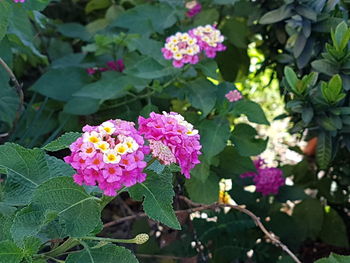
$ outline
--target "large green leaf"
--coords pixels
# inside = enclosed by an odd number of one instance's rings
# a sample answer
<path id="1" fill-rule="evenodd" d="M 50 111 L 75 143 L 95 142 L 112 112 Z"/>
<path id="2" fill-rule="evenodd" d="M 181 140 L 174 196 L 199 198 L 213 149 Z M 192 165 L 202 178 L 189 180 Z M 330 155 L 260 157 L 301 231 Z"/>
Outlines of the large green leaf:
<path id="1" fill-rule="evenodd" d="M 66 23 L 57 26 L 58 32 L 67 37 L 73 38 L 77 38 L 82 40 L 87 41 L 92 37 L 90 34 L 83 25 L 76 23 Z"/>
<path id="2" fill-rule="evenodd" d="M 148 36 L 155 31 L 161 33 L 165 29 L 171 26 L 176 23 L 177 19 L 177 10 L 173 8 L 167 4 L 163 3 L 151 5 L 149 4 L 139 5 L 134 8 L 130 9 L 124 13 L 120 15 L 117 19 L 112 25 L 116 26 L 129 29 L 129 33 L 138 33 L 143 35 Z"/>
<path id="3" fill-rule="evenodd" d="M 268 140 L 265 140 L 256 138 L 257 134 L 256 130 L 254 128 L 247 124 L 242 123 L 237 125 L 236 125 L 232 135 L 232 141 L 236 147 L 236 148 L 240 155 L 245 156 L 254 156 L 258 155 L 263 152 L 266 148 Z"/>
<path id="4" fill-rule="evenodd" d="M 93 249 L 94 248 L 85 248 L 83 251 L 69 255 L 65 263 L 110 263 L 114 262 L 127 263 L 138 263 L 138 261 L 134 255 L 127 249 L 123 247 L 112 245 L 111 244 L 102 247 Z"/>
<path id="5" fill-rule="evenodd" d="M 10 15 L 12 10 L 10 4 L 4 1 L 1 1 L 0 4 L 0 42 L 5 35 L 7 31 L 9 19 Z"/>
<path id="6" fill-rule="evenodd" d="M 54 157 L 49 157 L 45 155 L 44 151 L 37 149 L 26 149 L 18 145 L 9 143 L 0 146 L 0 167 L 6 169 L 7 177 L 5 184 L 3 202 L 12 205 L 23 205 L 29 203 L 33 192 L 40 184 L 53 177 L 57 176 L 58 162 L 53 161 Z M 60 166 L 65 167 L 68 165 L 61 161 Z M 51 171 L 52 167 L 56 168 Z"/>
<path id="7" fill-rule="evenodd" d="M 75 115 L 87 115 L 92 114 L 98 111 L 100 104 L 100 100 L 84 97 L 79 97 L 75 96 L 64 105 L 64 112 L 67 113 Z"/>
<path id="8" fill-rule="evenodd" d="M 173 190 L 172 181 L 172 173 L 168 169 L 164 169 L 164 170 L 160 175 L 152 171 L 147 171 L 148 175 L 146 181 L 142 183 L 137 184 L 128 190 L 132 198 L 140 201 L 144 198 L 143 203 L 143 207 L 145 212 L 150 218 L 160 222 L 172 228 L 177 229 L 181 229 L 181 227 L 174 212 L 172 205 L 175 194 Z"/>
<path id="9" fill-rule="evenodd" d="M 16 116 L 16 111 L 18 110 L 19 104 L 19 99 L 17 94 L 15 90 L 8 85 L 8 79 L 5 80 L 1 78 L 1 74 L 0 76 L 0 121 L 2 121 L 11 125 Z"/>
<path id="10" fill-rule="evenodd" d="M 293 216 L 298 224 L 302 229 L 306 237 L 315 238 L 317 237 L 322 228 L 324 217 L 323 207 L 319 201 L 314 199 L 307 199 L 296 205 L 293 212 Z"/>
<path id="11" fill-rule="evenodd" d="M 75 141 L 81 136 L 81 133 L 75 132 L 69 132 L 64 134 L 55 140 L 49 143 L 43 147 L 41 148 L 47 151 L 58 151 L 67 148 Z"/>
<path id="12" fill-rule="evenodd" d="M 230 128 L 227 119 L 217 118 L 213 120 L 204 120 L 198 127 L 200 131 L 201 137 L 201 143 L 203 147 L 202 150 L 204 154 L 204 158 L 210 163 L 211 158 L 218 154 L 225 148 L 227 144 L 227 140 L 229 139 L 230 135 Z"/>
<path id="13" fill-rule="evenodd" d="M 89 79 L 88 75 L 84 69 L 71 67 L 72 68 L 61 68 L 48 70 L 45 74 L 41 76 L 39 80 L 33 85 L 31 89 L 38 92 L 43 95 L 48 97 L 54 99 L 61 101 L 67 101 L 72 98 L 72 94 L 76 92 L 86 84 L 87 84 Z"/>
<path id="14" fill-rule="evenodd" d="M 239 116 L 240 114 L 244 114 L 247 116 L 248 120 L 255 123 L 269 125 L 269 122 L 266 117 L 265 114 L 260 105 L 252 101 L 246 100 L 240 100 L 234 104 L 234 107 L 232 113 Z"/>
<path id="15" fill-rule="evenodd" d="M 174 74 L 179 71 L 172 66 L 165 67 L 158 62 L 154 59 L 150 57 L 141 57 L 140 60 L 139 60 L 129 67 L 128 66 L 124 72 L 125 73 L 139 78 L 152 79 L 158 78 Z"/>
<path id="16" fill-rule="evenodd" d="M 88 234 L 95 229 L 95 228 L 100 222 L 100 207 L 96 200 L 96 198 L 87 194 L 83 187 L 79 186 L 74 183 L 72 178 L 66 177 L 57 177 L 59 178 L 54 178 L 44 183 L 37 188 L 33 195 L 32 204 L 37 207 L 42 211 L 50 211 L 50 213 L 55 213 L 58 217 L 60 224 L 64 225 L 66 231 L 66 235 L 77 237 L 83 236 Z"/>
<path id="17" fill-rule="evenodd" d="M 191 200 L 195 202 L 207 204 L 211 204 L 217 201 L 218 200 L 219 188 L 219 179 L 215 174 L 211 175 L 205 180 L 204 181 L 198 178 L 194 177 L 193 177 L 185 182 L 186 191 L 187 191 Z"/>
<path id="18" fill-rule="evenodd" d="M 220 154 L 219 156 L 220 164 L 219 169 L 220 167 L 220 174 L 226 175 L 222 177 L 229 177 L 233 175 L 240 175 L 246 172 L 255 172 L 255 167 L 251 159 L 251 158 L 240 155 L 236 147 L 231 146 L 227 146 Z"/>
<path id="19" fill-rule="evenodd" d="M 323 258 L 316 261 L 315 263 L 346 263 L 350 262 L 350 256 L 336 255 L 338 254 L 331 253 L 331 255 L 327 258 Z"/>
<path id="20" fill-rule="evenodd" d="M 187 84 L 188 90 L 188 98 L 191 104 L 195 107 L 199 109 L 203 112 L 203 117 L 207 116 L 213 108 L 215 106 L 216 100 L 216 86 L 206 79 L 201 78 L 190 82 Z"/>
<path id="21" fill-rule="evenodd" d="M 84 97 L 103 100 L 119 98 L 126 95 L 128 90 L 134 87 L 141 90 L 147 86 L 148 81 L 146 80 L 131 76 L 127 76 L 123 75 L 113 72 L 107 72 L 102 74 L 102 78 L 95 82 L 89 84 L 85 86 L 74 94 L 74 96 Z"/>
<path id="22" fill-rule="evenodd" d="M 322 229 L 319 235 L 320 238 L 325 242 L 331 245 L 339 247 L 349 247 L 349 243 L 348 238 L 346 232 L 346 227 L 343 220 L 335 210 L 331 208 L 330 210 L 325 212 L 324 217 L 324 219 Z"/>
<path id="23" fill-rule="evenodd" d="M 0 262 L 7 263 L 20 263 L 22 259 L 24 256 L 22 250 L 18 247 L 17 247 L 15 243 L 11 241 L 4 241 L 0 242 Z"/>

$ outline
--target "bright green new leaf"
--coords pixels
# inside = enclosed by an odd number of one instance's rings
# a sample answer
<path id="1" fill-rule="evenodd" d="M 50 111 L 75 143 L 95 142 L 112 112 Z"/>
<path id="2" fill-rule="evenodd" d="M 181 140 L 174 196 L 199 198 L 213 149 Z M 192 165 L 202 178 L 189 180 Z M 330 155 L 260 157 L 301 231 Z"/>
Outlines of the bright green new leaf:
<path id="1" fill-rule="evenodd" d="M 152 171 L 147 171 L 148 175 L 146 181 L 142 183 L 137 184 L 130 188 L 128 190 L 132 198 L 136 200 L 140 201 L 144 198 L 143 203 L 143 207 L 146 214 L 152 219 L 160 222 L 172 228 L 177 229 L 181 229 L 181 227 L 174 212 L 172 205 L 175 194 L 173 190 L 172 181 L 172 173 L 168 169 L 164 169 L 164 170 L 160 175 Z"/>
<path id="2" fill-rule="evenodd" d="M 295 90 L 296 84 L 297 86 L 298 78 L 294 71 L 291 67 L 287 66 L 284 69 L 284 74 L 289 85 L 292 90 Z"/>

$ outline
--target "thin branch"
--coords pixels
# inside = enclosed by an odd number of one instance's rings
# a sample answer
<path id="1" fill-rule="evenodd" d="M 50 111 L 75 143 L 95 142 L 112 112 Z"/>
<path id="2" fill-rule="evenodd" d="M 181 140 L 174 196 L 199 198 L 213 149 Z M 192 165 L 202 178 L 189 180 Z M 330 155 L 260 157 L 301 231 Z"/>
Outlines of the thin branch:
<path id="1" fill-rule="evenodd" d="M 16 77 L 11 69 L 1 57 L 0 58 L 0 64 L 5 70 L 9 76 L 18 94 L 20 102 L 19 105 L 13 125 L 12 129 L 14 129 L 16 123 L 19 119 L 24 103 L 24 96 L 23 92 L 22 87 L 18 81 Z"/>
<path id="2" fill-rule="evenodd" d="M 190 206 L 195 207 L 190 209 L 185 210 L 181 210 L 175 211 L 176 214 L 185 213 L 192 213 L 194 212 L 212 209 L 229 207 L 232 209 L 234 209 L 246 214 L 251 218 L 260 229 L 274 244 L 278 246 L 284 251 L 297 263 L 301 263 L 294 253 L 290 251 L 288 247 L 280 241 L 276 235 L 266 229 L 264 225 L 261 223 L 260 218 L 250 211 L 242 206 L 236 205 L 227 204 L 215 203 L 208 205 L 204 204 L 196 203 L 184 196 L 178 196 L 185 202 Z M 144 213 L 140 213 L 138 214 L 121 218 L 115 220 L 104 224 L 105 228 L 127 221 L 142 217 L 148 216 Z"/>

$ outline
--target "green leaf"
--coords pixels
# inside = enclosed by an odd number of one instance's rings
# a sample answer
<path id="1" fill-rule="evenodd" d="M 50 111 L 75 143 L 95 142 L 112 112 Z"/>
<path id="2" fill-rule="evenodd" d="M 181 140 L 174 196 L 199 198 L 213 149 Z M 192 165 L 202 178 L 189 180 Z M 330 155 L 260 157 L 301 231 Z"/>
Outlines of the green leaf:
<path id="1" fill-rule="evenodd" d="M 219 178 L 215 175 L 211 175 L 204 181 L 199 178 L 193 177 L 189 180 L 186 180 L 185 184 L 186 190 L 188 193 L 191 200 L 195 202 L 207 204 L 211 204 L 218 201 L 219 189 Z"/>
<path id="2" fill-rule="evenodd" d="M 284 5 L 279 8 L 271 11 L 265 14 L 260 18 L 259 23 L 262 24 L 272 24 L 283 20 L 291 16 L 292 14 L 292 6 L 288 5 Z"/>
<path id="3" fill-rule="evenodd" d="M 339 70 L 337 66 L 325 59 L 320 59 L 312 62 L 311 65 L 313 69 L 328 76 L 332 76 L 339 73 L 338 72 Z"/>
<path id="4" fill-rule="evenodd" d="M 92 37 L 91 35 L 86 29 L 83 25 L 76 23 L 66 23 L 57 26 L 57 30 L 63 35 L 70 38 L 76 38 L 80 39 L 84 41 L 88 41 Z"/>
<path id="5" fill-rule="evenodd" d="M 230 128 L 227 120 L 225 119 L 217 118 L 213 120 L 204 120 L 198 127 L 200 131 L 202 148 L 202 152 L 204 153 L 204 158 L 210 163 L 211 158 L 220 153 L 226 146 L 228 140 L 230 136 Z"/>
<path id="6" fill-rule="evenodd" d="M 22 250 L 18 247 L 17 247 L 15 243 L 11 241 L 3 241 L 1 242 L 0 243 L 0 262 L 7 263 L 20 263 L 24 256 Z"/>
<path id="7" fill-rule="evenodd" d="M 73 95 L 75 96 L 84 97 L 95 99 L 99 99 L 103 100 L 114 99 L 119 98 L 125 96 L 128 90 L 134 87 L 141 90 L 147 86 L 148 81 L 146 80 L 131 76 L 127 76 L 119 74 L 115 72 L 107 72 L 102 74 L 102 78 L 95 82 L 89 84 L 83 87 Z"/>
<path id="8" fill-rule="evenodd" d="M 237 148 L 232 146 L 227 146 L 224 150 L 219 156 L 220 164 L 220 174 L 224 174 L 228 176 L 236 175 L 240 175 L 246 172 L 254 172 L 257 170 L 256 169 L 251 159 L 252 158 L 241 156 L 237 150 Z"/>
<path id="9" fill-rule="evenodd" d="M 254 123 L 269 125 L 270 124 L 266 117 L 264 112 L 260 106 L 260 105 L 252 101 L 246 100 L 240 100 L 235 103 L 234 106 L 232 113 L 239 116 L 240 114 L 244 114 L 247 116 L 248 120 Z"/>
<path id="10" fill-rule="evenodd" d="M 1 79 L 1 74 L 0 76 L 0 121 L 2 121 L 12 126 L 12 122 L 13 122 L 16 116 L 16 113 L 19 107 L 19 99 L 17 94 L 15 90 L 8 85 L 8 79 Z"/>
<path id="11" fill-rule="evenodd" d="M 69 255 L 65 263 L 110 263 L 114 262 L 127 263 L 138 263 L 138 261 L 134 255 L 126 248 L 109 244 L 100 248 L 95 248 L 97 249 L 92 248 L 84 249 L 83 251 Z"/>
<path id="12" fill-rule="evenodd" d="M 87 115 L 92 114 L 98 111 L 100 105 L 100 101 L 99 100 L 85 97 L 74 97 L 66 103 L 63 112 L 75 115 Z"/>
<path id="13" fill-rule="evenodd" d="M 236 125 L 232 135 L 232 141 L 236 147 L 237 150 L 241 156 L 256 156 L 263 152 L 266 148 L 268 140 L 258 139 L 256 138 L 257 134 L 256 130 L 254 128 L 247 124 L 242 123 L 237 125 Z"/>
<path id="14" fill-rule="evenodd" d="M 175 24 L 177 20 L 176 10 L 167 4 L 163 3 L 159 4 L 149 5 L 151 4 L 138 5 L 135 7 L 128 10 L 119 16 L 115 22 L 111 25 L 129 29 L 129 33 L 138 33 L 143 35 L 148 36 L 155 31 L 159 33 L 162 33 L 164 29 L 168 28 Z"/>
<path id="15" fill-rule="evenodd" d="M 133 199 L 140 201 L 144 198 L 143 203 L 143 207 L 146 214 L 152 219 L 160 222 L 172 228 L 177 229 L 182 229 L 179 223 L 172 207 L 173 199 L 175 195 L 172 184 L 172 173 L 168 169 L 164 169 L 163 173 L 159 175 L 152 171 L 147 171 L 148 175 L 146 181 L 138 184 L 128 189 L 130 194 Z"/>
<path id="16" fill-rule="evenodd" d="M 7 172 L 7 178 L 5 182 L 3 203 L 4 202 L 11 205 L 23 205 L 29 203 L 33 192 L 40 184 L 57 175 L 58 174 L 51 173 L 50 168 L 52 163 L 48 162 L 48 158 L 42 150 L 38 149 L 26 149 L 18 145 L 9 143 L 0 146 L 0 167 L 5 168 Z"/>
<path id="17" fill-rule="evenodd" d="M 43 147 L 41 148 L 47 151 L 51 151 L 52 152 L 61 150 L 67 148 L 83 134 L 76 132 L 69 132 L 64 134 L 55 140 L 49 143 Z"/>
<path id="18" fill-rule="evenodd" d="M 150 57 L 143 57 L 132 65 L 130 67 L 126 66 L 126 70 L 123 72 L 126 74 L 137 77 L 142 78 L 149 79 L 153 79 L 175 74 L 178 70 L 173 67 L 174 66 L 165 67 L 158 62 L 154 59 Z"/>
<path id="19" fill-rule="evenodd" d="M 91 12 L 96 10 L 105 9 L 109 7 L 111 3 L 111 1 L 109 0 L 90 0 L 86 6 L 85 9 L 86 14 L 92 13 Z"/>
<path id="20" fill-rule="evenodd" d="M 319 201 L 314 199 L 307 199 L 296 205 L 293 211 L 293 216 L 299 225 L 302 229 L 306 237 L 309 237 L 313 239 L 317 237 L 322 228 L 324 217 L 323 207 Z"/>
<path id="21" fill-rule="evenodd" d="M 350 256 L 336 255 L 338 254 L 331 253 L 331 255 L 327 258 L 323 258 L 316 261 L 315 263 L 348 263 L 350 260 Z"/>
<path id="22" fill-rule="evenodd" d="M 2 1 L 0 3 L 0 41 L 2 40 L 5 35 L 7 31 L 9 19 L 12 11 L 11 6 L 7 3 L 8 2 Z"/>
<path id="23" fill-rule="evenodd" d="M 208 115 L 215 105 L 216 101 L 216 86 L 206 79 L 201 78 L 193 81 L 189 82 L 187 86 L 188 96 L 189 102 L 196 108 L 200 109 L 202 112 L 204 117 Z"/>
<path id="24" fill-rule="evenodd" d="M 284 69 L 284 74 L 289 85 L 292 90 L 294 90 L 297 84 L 298 80 L 298 78 L 294 71 L 291 67 L 287 66 Z"/>
<path id="25" fill-rule="evenodd" d="M 74 237 L 80 237 L 88 234 L 95 229 L 100 222 L 100 207 L 96 200 L 96 198 L 87 194 L 83 187 L 79 186 L 73 182 L 73 179 L 68 177 L 57 177 L 59 178 L 54 178 L 40 185 L 33 194 L 32 203 L 33 205 L 43 211 L 56 212 L 60 223 L 64 224 L 66 235 Z"/>
<path id="26" fill-rule="evenodd" d="M 332 77 L 328 84 L 328 87 L 331 93 L 335 95 L 338 95 L 342 90 L 342 81 L 341 77 L 337 74 Z"/>
<path id="27" fill-rule="evenodd" d="M 43 95 L 56 100 L 63 101 L 67 101 L 71 99 L 73 94 L 81 88 L 87 83 L 89 79 L 88 75 L 84 69 L 71 67 L 64 68 L 52 69 L 48 71 L 43 75 L 39 79 L 32 87 L 31 89 L 38 92 Z M 64 79 L 64 85 L 62 82 Z"/>
<path id="28" fill-rule="evenodd" d="M 349 243 L 348 238 L 346 234 L 346 227 L 343 220 L 339 215 L 336 210 L 335 210 L 331 208 L 330 210 L 325 212 L 324 217 L 324 219 L 321 232 L 320 232 L 319 236 L 325 243 L 338 247 L 342 247 L 347 248 L 349 247 Z"/>
<path id="29" fill-rule="evenodd" d="M 219 16 L 219 13 L 217 9 L 215 8 L 209 8 L 211 9 L 206 9 L 201 11 L 200 13 L 195 16 L 194 24 L 192 25 L 197 26 L 208 24 L 212 24 L 214 23 L 218 20 Z"/>
<path id="30" fill-rule="evenodd" d="M 207 162 L 203 161 L 201 161 L 201 163 L 196 165 L 191 171 L 191 174 L 192 178 L 194 177 L 204 183 L 206 181 L 210 174 L 210 166 Z"/>
<path id="31" fill-rule="evenodd" d="M 326 169 L 328 166 L 331 160 L 332 152 L 332 141 L 330 133 L 322 132 L 320 133 L 319 133 L 316 151 L 316 160 L 318 165 L 320 169 Z"/>

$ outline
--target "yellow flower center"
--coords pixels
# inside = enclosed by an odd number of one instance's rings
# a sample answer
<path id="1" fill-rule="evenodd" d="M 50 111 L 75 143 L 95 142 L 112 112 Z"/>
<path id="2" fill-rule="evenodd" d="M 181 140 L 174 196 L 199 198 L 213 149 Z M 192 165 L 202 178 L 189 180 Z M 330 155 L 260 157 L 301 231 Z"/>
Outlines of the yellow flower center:
<path id="1" fill-rule="evenodd" d="M 94 136 L 91 136 L 89 139 L 89 140 L 91 143 L 95 143 L 99 142 L 99 138 Z"/>

